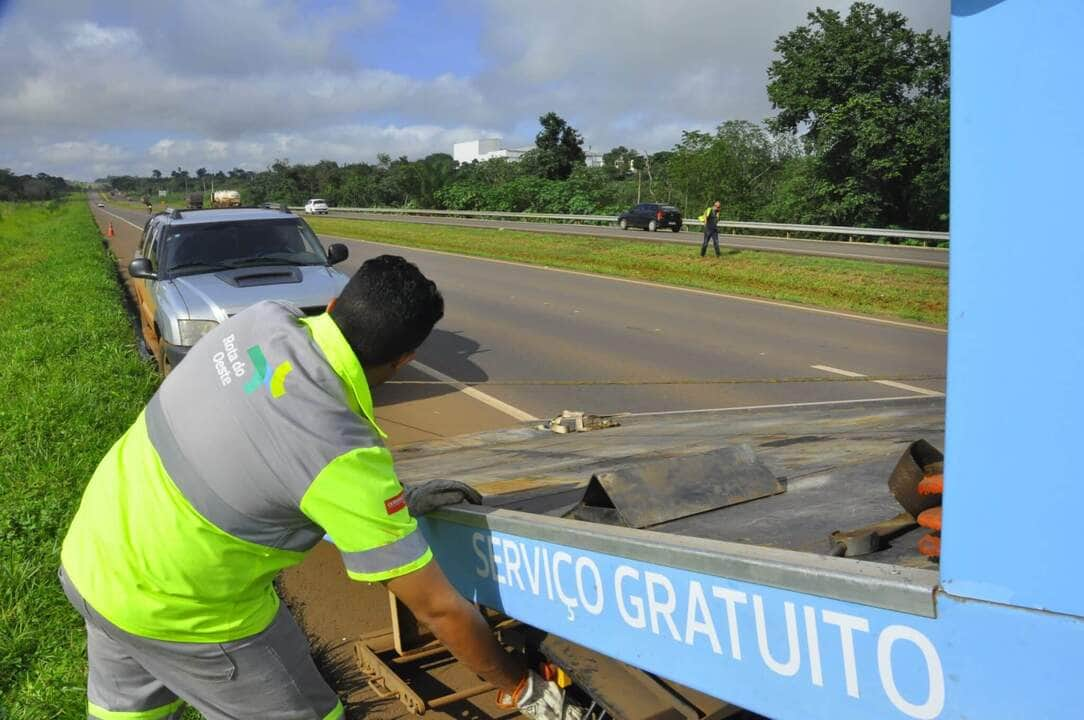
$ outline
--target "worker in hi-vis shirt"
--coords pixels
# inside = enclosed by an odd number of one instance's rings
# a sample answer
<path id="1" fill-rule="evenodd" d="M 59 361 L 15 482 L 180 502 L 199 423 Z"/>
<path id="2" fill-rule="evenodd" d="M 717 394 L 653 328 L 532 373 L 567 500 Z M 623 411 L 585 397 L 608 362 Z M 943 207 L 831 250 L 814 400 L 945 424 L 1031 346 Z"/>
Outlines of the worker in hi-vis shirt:
<path id="1" fill-rule="evenodd" d="M 262 301 L 218 326 L 194 346 L 96 468 L 62 546 L 60 580 L 69 599 L 85 620 L 88 652 L 88 717 L 103 720 L 156 720 L 179 717 L 186 702 L 209 718 L 335 719 L 344 709 L 313 663 L 306 638 L 271 586 L 278 571 L 298 563 L 327 533 L 340 550 L 349 578 L 382 582 L 464 663 L 499 689 L 498 702 L 536 719 L 580 718 L 579 708 L 566 708 L 563 692 L 500 647 L 477 609 L 456 592 L 438 566 L 413 516 L 452 502 L 481 501 L 474 489 L 451 481 L 436 481 L 403 491 L 374 415 L 370 389 L 392 377 L 414 354 L 443 314 L 443 296 L 417 267 L 394 255 L 367 260 L 324 314 L 309 318 L 289 305 Z"/>

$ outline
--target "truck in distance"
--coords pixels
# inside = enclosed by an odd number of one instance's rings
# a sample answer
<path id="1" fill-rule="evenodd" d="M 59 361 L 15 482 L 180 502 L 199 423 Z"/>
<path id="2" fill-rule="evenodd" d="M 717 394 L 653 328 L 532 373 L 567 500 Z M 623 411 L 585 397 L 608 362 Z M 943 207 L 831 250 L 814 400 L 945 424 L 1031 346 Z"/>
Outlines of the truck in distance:
<path id="1" fill-rule="evenodd" d="M 240 192 L 233 190 L 223 190 L 213 192 L 212 205 L 215 208 L 220 208 L 241 207 L 241 202 Z"/>

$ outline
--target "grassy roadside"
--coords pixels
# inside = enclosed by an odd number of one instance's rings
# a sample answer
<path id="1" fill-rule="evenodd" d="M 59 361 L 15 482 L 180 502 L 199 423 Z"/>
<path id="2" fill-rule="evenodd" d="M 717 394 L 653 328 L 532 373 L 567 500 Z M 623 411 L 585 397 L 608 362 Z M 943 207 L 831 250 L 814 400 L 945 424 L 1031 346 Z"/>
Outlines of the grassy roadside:
<path id="1" fill-rule="evenodd" d="M 317 232 L 416 248 L 436 249 L 466 255 L 506 260 L 747 296 L 793 302 L 817 307 L 943 325 L 947 315 L 947 270 L 859 261 L 734 250 L 718 258 L 700 258 L 694 246 L 527 232 L 360 220 L 305 217 Z"/>
<path id="2" fill-rule="evenodd" d="M 0 716 L 6 720 L 85 717 L 85 639 L 78 616 L 67 603 L 56 580 L 60 544 L 86 482 L 100 458 L 140 410 L 158 383 L 154 370 L 136 356 L 133 331 L 124 310 L 111 259 L 103 251 L 100 235 L 81 197 L 57 204 L 0 204 L 0 368 L 0 544 Z"/>

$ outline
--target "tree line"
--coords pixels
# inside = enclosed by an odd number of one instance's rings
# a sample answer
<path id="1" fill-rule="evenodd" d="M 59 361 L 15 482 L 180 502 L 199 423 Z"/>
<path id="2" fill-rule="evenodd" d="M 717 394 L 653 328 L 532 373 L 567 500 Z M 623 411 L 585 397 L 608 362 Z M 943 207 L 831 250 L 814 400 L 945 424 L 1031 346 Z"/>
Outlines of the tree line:
<path id="1" fill-rule="evenodd" d="M 448 153 L 435 153 L 417 160 L 380 154 L 376 163 L 338 163 L 327 160 L 306 166 L 278 158 L 264 171 L 194 172 L 178 168 L 166 176 L 156 169 L 150 178 L 126 176 L 104 179 L 118 190 L 148 194 L 160 189 L 178 190 L 239 189 L 246 203 L 281 202 L 296 206 L 315 196 L 341 207 L 403 207 L 614 215 L 642 200 L 674 204 L 690 217 L 718 198 L 726 219 L 945 230 L 948 220 L 948 41 L 930 31 L 915 33 L 902 14 L 857 1 L 845 14 L 819 8 L 808 14 L 806 23 L 777 39 L 766 91 L 776 113 L 762 123 L 734 120 L 722 122 L 711 132 L 687 130 L 671 149 L 647 154 L 621 145 L 604 154 L 602 167 L 586 167 L 580 134 L 555 112 L 542 116 L 534 148 L 515 161 L 501 158 L 458 165 Z"/>
<path id="2" fill-rule="evenodd" d="M 69 193 L 73 189 L 64 178 L 41 173 L 34 175 L 17 175 L 9 169 L 0 168 L 0 201 L 32 201 L 55 200 Z"/>

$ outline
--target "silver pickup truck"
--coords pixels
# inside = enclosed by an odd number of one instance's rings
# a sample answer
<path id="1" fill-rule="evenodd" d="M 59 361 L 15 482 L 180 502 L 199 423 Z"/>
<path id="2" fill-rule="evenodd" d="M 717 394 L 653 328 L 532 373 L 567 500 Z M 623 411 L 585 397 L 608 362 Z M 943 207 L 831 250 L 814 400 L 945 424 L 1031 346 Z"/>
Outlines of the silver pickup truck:
<path id="1" fill-rule="evenodd" d="M 139 249 L 129 267 L 144 343 L 165 374 L 182 360 L 192 345 L 219 323 L 256 302 L 269 299 L 289 302 L 309 314 L 320 314 L 349 280 L 332 266 L 347 259 L 347 246 L 332 243 L 326 250 L 304 220 L 286 211 L 252 208 L 198 210 L 166 210 L 147 219 Z"/>

